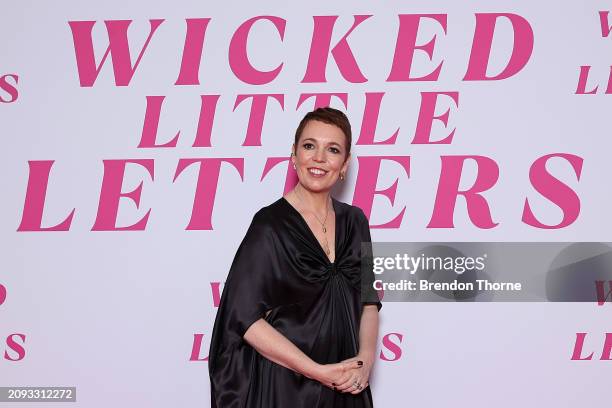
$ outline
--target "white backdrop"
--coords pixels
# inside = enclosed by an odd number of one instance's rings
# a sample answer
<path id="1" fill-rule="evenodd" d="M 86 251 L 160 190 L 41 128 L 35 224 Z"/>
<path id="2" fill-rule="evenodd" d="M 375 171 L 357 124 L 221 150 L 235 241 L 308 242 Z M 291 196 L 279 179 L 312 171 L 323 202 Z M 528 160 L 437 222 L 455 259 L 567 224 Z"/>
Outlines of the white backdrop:
<path id="1" fill-rule="evenodd" d="M 216 309 L 214 300 L 254 212 L 283 195 L 292 178 L 285 161 L 264 171 L 268 158 L 288 158 L 295 128 L 303 115 L 314 107 L 313 97 L 299 105 L 300 96 L 309 93 L 346 93 L 347 105 L 334 96 L 330 104 L 348 113 L 356 142 L 361 134 L 367 93 L 384 93 L 374 131 L 376 142 L 387 140 L 399 128 L 395 144 L 355 144 L 349 176 L 336 198 L 367 208 L 374 241 L 611 241 L 609 133 L 610 95 L 605 94 L 612 61 L 612 41 L 599 15 L 610 7 L 610 2 L 496 1 L 330 2 L 316 1 L 290 5 L 283 2 L 118 2 L 18 2 L 4 5 L 0 27 L 0 113 L 2 132 L 0 239 L 3 253 L 0 278 L 0 386 L 77 386 L 77 406 L 208 407 L 210 398 L 206 357 Z M 371 382 L 376 407 L 511 406 L 601 406 L 608 398 L 611 361 L 599 360 L 606 332 L 612 332 L 609 305 L 558 303 L 385 303 L 381 313 L 380 354 Z M 533 32 L 533 50 L 515 74 L 503 80 L 465 80 L 478 14 L 509 13 L 526 21 Z M 430 228 L 443 156 L 487 156 L 499 169 L 499 179 L 485 194 L 495 228 L 480 228 L 469 218 L 465 199 L 458 197 L 452 228 Z M 353 25 L 355 15 L 372 15 L 352 30 L 347 40 L 365 82 L 345 77 L 329 53 L 325 81 L 305 82 L 315 16 L 336 16 L 331 43 L 332 48 Z M 562 228 L 538 228 L 521 221 L 526 198 L 539 221 L 553 226 L 563 220 L 563 209 L 537 191 L 528 176 L 534 161 L 555 152 L 573 155 L 582 163 L 579 173 L 564 159 L 551 160 L 545 168 L 578 196 L 581 205 L 574 221 Z M 90 85 L 79 72 L 76 55 L 86 49 L 88 20 L 96 67 L 110 42 L 106 21 L 130 20 L 127 36 L 133 65 L 151 30 L 150 19 L 160 19 L 129 81 L 117 85 L 114 71 L 122 57 L 109 55 Z M 445 16 L 421 20 L 415 44 L 423 45 L 436 38 L 430 52 L 415 50 L 410 76 L 423 77 L 442 64 L 437 80 L 389 81 L 401 15 L 434 14 Z M 284 29 L 283 37 L 268 18 L 255 22 L 248 36 L 247 55 L 255 70 L 269 71 L 283 64 L 278 75 L 265 84 L 248 84 L 233 72 L 228 53 L 233 34 L 245 21 L 258 16 L 275 16 Z M 441 141 L 455 128 L 451 144 L 413 144 L 423 92 L 453 93 L 438 98 L 435 115 L 449 111 L 447 124 L 433 120 L 431 141 Z M 487 73 L 492 78 L 507 66 L 513 46 L 526 51 L 525 36 L 515 43 L 509 18 L 497 18 Z M 208 19 L 201 58 L 192 59 L 184 74 L 200 83 L 177 85 L 189 19 Z M 269 99 L 263 120 L 260 145 L 245 145 L 252 99 L 236 104 L 240 94 L 281 94 L 283 103 Z M 140 147 L 148 102 L 163 98 L 156 143 L 167 144 L 180 131 L 175 147 Z M 198 163 L 179 169 L 180 160 L 209 158 L 200 179 L 201 205 L 189 229 L 198 179 Z M 194 146 L 203 95 L 209 95 L 202 124 L 211 124 L 210 146 Z M 583 354 L 595 353 L 591 361 L 571 361 L 577 332 L 587 333 Z M 362 158 L 410 157 L 410 174 L 395 160 L 383 159 L 379 172 Z M 476 179 L 476 163 L 467 160 L 461 179 L 461 189 L 468 189 Z M 581 66 L 591 66 L 584 90 L 590 95 L 577 92 Z M 393 199 L 367 188 L 368 176 L 379 193 L 397 183 Z M 190 50 L 197 56 L 197 22 L 194 29 Z M 108 230 L 137 224 L 148 213 L 146 221 L 131 230 Z M 214 159 L 225 159 L 216 175 Z M 141 185 L 140 195 L 125 196 Z M 86 71 L 87 55 L 80 54 L 81 62 Z"/>

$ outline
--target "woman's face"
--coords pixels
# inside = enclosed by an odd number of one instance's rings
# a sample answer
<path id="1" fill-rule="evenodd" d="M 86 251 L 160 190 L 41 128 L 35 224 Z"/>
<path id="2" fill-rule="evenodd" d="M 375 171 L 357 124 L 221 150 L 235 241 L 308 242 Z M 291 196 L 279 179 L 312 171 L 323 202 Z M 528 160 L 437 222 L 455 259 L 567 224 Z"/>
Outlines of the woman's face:
<path id="1" fill-rule="evenodd" d="M 303 129 L 298 145 L 294 147 L 295 156 L 291 160 L 295 164 L 299 182 L 307 189 L 314 192 L 328 191 L 335 184 L 341 173 L 346 173 L 350 156 L 347 157 L 346 139 L 341 129 L 334 125 L 315 120 L 310 120 Z"/>

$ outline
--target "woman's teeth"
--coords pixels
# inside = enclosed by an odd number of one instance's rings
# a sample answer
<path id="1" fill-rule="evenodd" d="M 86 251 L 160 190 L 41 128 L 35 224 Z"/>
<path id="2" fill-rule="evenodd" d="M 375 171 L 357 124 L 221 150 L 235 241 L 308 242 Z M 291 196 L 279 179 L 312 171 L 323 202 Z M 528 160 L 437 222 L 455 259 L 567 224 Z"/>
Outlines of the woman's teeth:
<path id="1" fill-rule="evenodd" d="M 312 168 L 308 170 L 310 171 L 309 172 L 314 175 L 321 176 L 319 175 L 324 175 L 328 172 L 318 169 Z"/>

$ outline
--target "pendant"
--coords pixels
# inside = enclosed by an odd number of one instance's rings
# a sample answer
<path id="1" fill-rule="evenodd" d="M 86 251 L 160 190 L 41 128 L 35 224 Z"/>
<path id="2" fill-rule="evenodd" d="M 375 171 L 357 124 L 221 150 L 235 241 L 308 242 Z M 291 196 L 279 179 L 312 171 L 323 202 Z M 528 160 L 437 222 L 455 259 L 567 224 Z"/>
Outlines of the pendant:
<path id="1" fill-rule="evenodd" d="M 326 233 L 327 231 L 326 227 L 324 225 L 323 227 L 323 232 Z"/>

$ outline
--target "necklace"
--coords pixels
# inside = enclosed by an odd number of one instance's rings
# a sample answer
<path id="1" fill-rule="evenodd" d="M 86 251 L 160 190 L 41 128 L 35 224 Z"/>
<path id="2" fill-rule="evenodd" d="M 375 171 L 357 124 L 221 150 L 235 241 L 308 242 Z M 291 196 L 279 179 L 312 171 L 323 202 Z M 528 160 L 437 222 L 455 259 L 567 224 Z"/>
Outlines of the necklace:
<path id="1" fill-rule="evenodd" d="M 324 235 L 325 245 L 324 250 L 327 255 L 331 254 L 330 253 L 330 250 L 326 232 L 327 232 L 326 223 L 328 217 L 329 211 L 329 207 L 330 206 L 326 205 L 326 211 L 324 220 L 322 222 L 320 219 L 314 211 L 312 212 L 315 217 L 320 224 L 321 224 Z M 293 189 L 300 203 L 303 207 L 306 207 L 300 196 L 300 195 L 297 191 L 297 189 Z"/>

